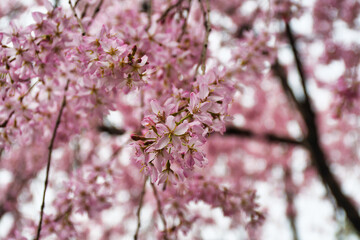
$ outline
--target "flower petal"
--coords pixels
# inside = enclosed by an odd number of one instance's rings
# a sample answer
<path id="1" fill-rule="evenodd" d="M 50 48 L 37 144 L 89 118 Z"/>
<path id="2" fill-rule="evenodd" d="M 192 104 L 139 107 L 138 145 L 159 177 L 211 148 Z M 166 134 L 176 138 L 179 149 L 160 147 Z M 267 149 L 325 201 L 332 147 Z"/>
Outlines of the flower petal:
<path id="1" fill-rule="evenodd" d="M 170 141 L 169 136 L 168 138 L 168 134 L 167 136 L 166 134 L 162 136 L 158 141 L 155 146 L 154 146 L 156 150 L 158 150 L 162 149 L 167 146 Z"/>
<path id="2" fill-rule="evenodd" d="M 201 112 L 205 112 L 211 107 L 212 103 L 208 101 L 203 103 L 200 105 L 200 110 Z"/>
<path id="3" fill-rule="evenodd" d="M 156 158 L 155 156 L 154 162 L 153 160 L 155 167 L 160 174 L 162 171 L 162 167 L 164 159 L 162 156 L 157 156 Z"/>
<path id="4" fill-rule="evenodd" d="M 178 152 L 180 150 L 182 146 L 181 142 L 180 137 L 176 136 L 173 136 L 172 139 L 172 143 L 176 150 L 177 148 Z"/>
<path id="5" fill-rule="evenodd" d="M 193 91 L 190 95 L 190 99 L 189 108 L 191 109 L 189 109 L 191 112 L 192 114 L 192 112 L 198 103 L 198 100 L 195 93 Z"/>
<path id="6" fill-rule="evenodd" d="M 145 65 L 148 59 L 149 58 L 145 55 L 141 58 L 141 62 L 137 65 L 141 67 Z"/>
<path id="7" fill-rule="evenodd" d="M 199 87 L 199 91 L 200 99 L 205 99 L 209 94 L 209 90 L 207 84 L 203 83 L 201 83 Z"/>
<path id="8" fill-rule="evenodd" d="M 183 123 L 178 126 L 176 128 L 174 132 L 175 135 L 182 135 L 186 133 L 189 128 L 189 124 L 187 123 Z"/>
<path id="9" fill-rule="evenodd" d="M 151 108 L 154 114 L 155 113 L 157 115 L 159 115 L 162 111 L 162 109 L 156 100 L 151 100 L 150 103 Z"/>
<path id="10" fill-rule="evenodd" d="M 167 127 L 171 130 L 171 131 L 175 129 L 176 126 L 175 121 L 175 117 L 171 115 L 167 117 L 166 122 Z"/>
<path id="11" fill-rule="evenodd" d="M 157 124 L 156 127 L 157 133 L 160 135 L 165 134 L 163 133 L 168 132 L 168 128 L 163 124 Z"/>

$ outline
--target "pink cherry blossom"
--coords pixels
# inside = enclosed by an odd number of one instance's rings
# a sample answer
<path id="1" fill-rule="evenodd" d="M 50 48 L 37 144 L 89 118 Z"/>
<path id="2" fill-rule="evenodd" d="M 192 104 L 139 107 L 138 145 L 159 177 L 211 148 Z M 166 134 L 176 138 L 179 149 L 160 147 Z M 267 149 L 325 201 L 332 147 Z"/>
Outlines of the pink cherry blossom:
<path id="1" fill-rule="evenodd" d="M 358 140 L 360 104 L 360 83 L 359 76 L 360 44 L 358 39 L 360 3 L 353 0 L 278 1 L 161 0 L 85 1 L 34 1 L 29 6 L 16 1 L 4 0 L 0 5 L 1 30 L 0 36 L 0 222 L 12 226 L 0 233 L 0 239 L 144 239 L 221 238 L 227 236 L 246 239 L 272 239 L 292 234 L 293 239 L 311 238 L 309 232 L 299 228 L 299 222 L 311 222 L 313 229 L 322 229 L 322 224 L 337 226 L 339 239 L 360 231 L 357 192 L 347 186 L 356 185 L 359 155 Z M 298 208 L 314 189 L 319 189 L 320 182 L 327 191 L 319 191 L 318 200 L 325 204 L 330 197 L 332 205 L 328 219 L 314 211 L 313 219 L 318 218 L 320 223 L 312 223 Z M 267 230 L 275 227 L 279 236 L 267 236 Z M 277 215 L 273 216 L 271 211 L 274 204 L 279 204 Z M 206 229 L 212 228 L 215 236 L 206 236 Z M 320 234 L 329 239 L 332 231 Z M 277 223 L 286 221 L 290 223 L 279 227 Z M 223 218 L 227 224 L 218 224 Z"/>

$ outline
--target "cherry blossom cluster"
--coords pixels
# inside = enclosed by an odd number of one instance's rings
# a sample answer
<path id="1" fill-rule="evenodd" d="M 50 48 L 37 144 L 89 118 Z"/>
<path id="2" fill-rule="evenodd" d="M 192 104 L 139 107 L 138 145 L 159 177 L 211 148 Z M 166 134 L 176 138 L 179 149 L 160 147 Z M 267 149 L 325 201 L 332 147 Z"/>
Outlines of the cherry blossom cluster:
<path id="1" fill-rule="evenodd" d="M 271 46 L 271 40 L 270 33 L 264 31 L 261 35 L 257 35 L 254 31 L 247 31 L 249 32 L 244 32 L 243 36 L 236 42 L 239 50 L 234 55 L 234 60 L 239 62 L 234 71 L 242 75 L 243 75 L 244 81 L 247 81 L 247 79 L 251 79 L 251 76 L 246 76 L 249 74 L 254 74 L 261 79 L 260 76 L 264 74 L 275 61 L 275 50 L 273 46 Z M 241 74 L 245 72 L 247 74 Z"/>
<path id="2" fill-rule="evenodd" d="M 235 192 L 225 187 L 219 186 L 215 181 L 223 181 L 219 178 L 211 179 L 211 180 L 199 175 L 194 175 L 193 178 L 185 183 L 180 183 L 177 185 L 171 185 L 165 194 L 165 196 L 162 200 L 164 201 L 164 208 L 167 216 L 172 216 L 176 219 L 180 219 L 180 224 L 175 227 L 185 233 L 186 233 L 191 229 L 187 223 L 198 221 L 196 214 L 192 214 L 187 205 L 191 202 L 197 203 L 202 202 L 209 204 L 213 208 L 221 208 L 225 216 L 231 217 L 232 221 L 232 227 L 236 228 L 240 224 L 246 226 L 250 236 L 255 237 L 256 233 L 250 231 L 260 225 L 261 225 L 264 220 L 264 215 L 259 211 L 259 207 L 256 202 L 256 196 L 255 192 L 249 189 L 243 189 L 242 192 Z"/>
<path id="3" fill-rule="evenodd" d="M 360 94 L 360 82 L 359 78 L 356 73 L 355 77 L 350 75 L 351 74 L 347 74 L 338 79 L 337 83 L 334 87 L 334 91 L 336 95 L 336 108 L 334 116 L 338 117 L 342 115 L 343 112 L 350 113 L 354 113 L 359 114 L 360 110 L 359 106 Z"/>
<path id="4" fill-rule="evenodd" d="M 32 12 L 33 24 L 20 28 L 13 20 L 0 36 L 0 177 L 8 175 L 8 181 L 0 182 L 0 219 L 10 216 L 14 223 L 6 235 L 6 239 L 91 239 L 94 233 L 102 239 L 134 238 L 139 239 L 180 239 L 185 233 L 190 239 L 202 236 L 203 227 L 216 225 L 216 218 L 192 207 L 204 204 L 211 209 L 220 210 L 223 217 L 231 219 L 229 229 L 246 229 L 249 240 L 262 238 L 261 226 L 265 218 L 263 209 L 257 202 L 256 184 L 274 185 L 270 196 L 282 198 L 287 205 L 282 214 L 292 225 L 297 217 L 295 197 L 314 180 L 316 163 L 311 148 L 317 144 L 328 165 L 351 167 L 358 162 L 357 136 L 360 94 L 359 73 L 359 42 L 345 43 L 336 38 L 340 25 L 349 30 L 357 30 L 360 5 L 357 1 L 317 0 L 310 4 L 295 0 L 248 1 L 192 0 L 126 0 L 120 1 L 90 0 L 55 1 L 54 5 L 47 1 L 37 0 L 42 12 Z M 331 66 L 334 62 L 345 67 L 332 83 L 317 81 L 316 66 Z M 11 0 L 4 0 L 5 4 L 0 5 L 0 16 L 10 20 L 28 8 Z M 314 80 L 334 97 L 326 110 L 317 108 L 317 97 L 312 90 Z M 314 22 L 311 35 L 296 30 L 294 18 L 312 15 Z M 46 200 L 40 209 L 41 228 L 38 207 L 31 216 L 22 207 L 42 197 Z M 295 90 L 296 73 L 310 92 Z M 48 186 L 48 194 L 39 195 L 39 182 Z M 308 144 L 310 130 L 318 135 L 313 144 Z M 303 117 L 314 110 L 314 126 L 308 127 L 312 117 Z M 298 158 L 302 158 L 302 170 L 296 166 Z M 144 212 L 153 216 L 148 222 Z M 293 40 L 289 41 L 292 28 Z"/>
<path id="5" fill-rule="evenodd" d="M 57 211 L 56 214 L 46 215 L 44 221 L 44 229 L 43 236 L 51 235 L 54 234 L 62 239 L 74 237 L 80 238 L 81 237 L 86 237 L 82 231 L 77 231 L 75 227 L 78 221 L 75 216 L 77 214 L 85 215 L 93 219 L 99 216 L 102 210 L 110 208 L 113 205 L 109 202 L 113 201 L 114 195 L 113 189 L 114 173 L 108 166 L 83 166 L 83 168 L 75 172 L 73 177 L 71 177 L 70 181 L 66 182 L 54 203 Z"/>
<path id="6" fill-rule="evenodd" d="M 346 0 L 342 1 L 324 0 L 320 0 L 315 2 L 314 9 L 314 20 L 316 24 L 314 24 L 314 28 L 315 32 L 319 34 L 328 38 L 334 29 L 334 20 L 340 19 L 344 21 L 348 26 L 352 27 L 356 26 L 356 20 L 360 11 L 360 4 L 358 1 Z"/>
<path id="7" fill-rule="evenodd" d="M 84 37 L 84 41 L 79 46 L 68 53 L 69 59 L 75 63 L 81 70 L 80 74 L 84 77 L 84 84 L 104 87 L 106 91 L 110 91 L 114 88 L 118 89 L 123 88 L 128 92 L 132 88 L 142 86 L 148 80 L 151 73 L 151 69 L 143 67 L 148 63 L 147 61 L 148 57 L 146 55 L 139 57 L 137 54 L 137 46 L 135 45 L 131 47 L 127 44 L 116 34 L 112 33 L 103 26 L 98 38 L 90 36 L 88 37 Z"/>
<path id="8" fill-rule="evenodd" d="M 176 95 L 161 103 L 154 99 L 150 101 L 152 113 L 145 116 L 142 123 L 145 129 L 142 136 L 133 135 L 132 138 L 138 140 L 135 146 L 135 153 L 134 160 L 140 164 L 147 175 L 150 175 L 153 182 L 164 183 L 171 182 L 175 183 L 178 181 L 191 176 L 191 171 L 195 166 L 203 168 L 207 161 L 202 149 L 208 135 L 213 132 L 225 133 L 225 122 L 229 118 L 228 111 L 228 105 L 232 101 L 233 89 L 231 82 L 227 81 L 221 73 L 213 70 L 202 76 L 198 76 L 197 80 L 193 85 L 193 91 L 189 92 L 177 90 Z"/>
<path id="9" fill-rule="evenodd" d="M 0 34 L 1 46 L 1 64 L 0 68 L 1 76 L 1 99 L 0 112 L 1 120 L 4 125 L 1 129 L 0 142 L 0 146 L 8 148 L 15 140 L 18 145 L 26 144 L 30 142 L 35 138 L 42 139 L 48 138 L 50 134 L 50 128 L 53 123 L 52 117 L 52 113 L 56 112 L 54 105 L 58 105 L 61 101 L 66 83 L 64 77 L 67 73 L 66 69 L 68 65 L 65 59 L 65 50 L 71 48 L 74 44 L 73 39 L 78 37 L 77 31 L 73 29 L 74 21 L 64 16 L 60 9 L 53 9 L 50 4 L 47 14 L 36 12 L 32 14 L 35 23 L 23 29 L 19 29 L 15 24 L 11 23 L 11 32 Z M 43 131 L 36 131 L 41 126 Z M 54 77 L 59 75 L 64 75 L 61 77 Z M 43 121 L 43 125 L 38 124 Z M 20 134 L 24 136 L 19 138 Z"/>

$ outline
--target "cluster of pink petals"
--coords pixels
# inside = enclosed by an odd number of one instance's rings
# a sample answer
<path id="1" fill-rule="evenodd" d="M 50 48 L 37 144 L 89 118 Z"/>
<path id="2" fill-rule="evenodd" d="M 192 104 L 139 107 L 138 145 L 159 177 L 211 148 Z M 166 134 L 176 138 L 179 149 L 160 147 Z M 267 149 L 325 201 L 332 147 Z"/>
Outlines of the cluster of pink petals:
<path id="1" fill-rule="evenodd" d="M 11 181 L 0 186 L 0 217 L 9 212 L 16 222 L 8 235 L 21 240 L 29 228 L 31 233 L 36 232 L 37 222 L 19 210 L 23 204 L 33 201 L 32 191 L 29 186 L 44 176 L 40 172 L 46 165 L 54 127 L 58 125 L 52 154 L 49 188 L 55 191 L 56 200 L 46 204 L 42 233 L 42 237 L 65 239 L 89 239 L 93 226 L 98 226 L 104 239 L 119 238 L 134 234 L 135 221 L 141 222 L 139 239 L 160 238 L 179 239 L 180 233 L 188 234 L 198 226 L 210 226 L 215 220 L 189 208 L 194 203 L 202 203 L 221 210 L 224 216 L 231 219 L 231 228 L 246 227 L 251 240 L 261 235 L 258 230 L 264 219 L 257 203 L 255 191 L 250 189 L 255 182 L 270 182 L 275 173 L 283 174 L 301 149 L 288 144 L 270 143 L 267 138 L 269 134 L 302 141 L 306 133 L 306 128 L 297 110 L 289 103 L 278 78 L 270 69 L 281 57 L 278 50 L 289 43 L 284 34 L 284 23 L 294 17 L 300 17 L 307 10 L 301 2 L 294 0 L 270 0 L 270 7 L 256 3 L 251 11 L 246 8 L 255 1 L 210 1 L 210 18 L 223 17 L 227 21 L 211 22 L 211 32 L 205 58 L 202 59 L 206 33 L 204 26 L 207 1 L 170 1 L 152 0 L 152 10 L 148 11 L 147 1 L 78 1 L 76 8 L 77 15 L 46 2 L 47 13 L 34 12 L 32 16 L 35 23 L 21 29 L 11 22 L 8 32 L 0 33 L 0 169 L 10 175 Z M 325 49 L 319 63 L 329 64 L 340 60 L 347 69 L 330 89 L 335 95 L 332 111 L 358 116 L 360 93 L 358 71 L 360 51 L 357 43 L 346 46 L 333 39 L 336 21 L 344 21 L 349 28 L 357 25 L 360 5 L 357 1 L 316 0 L 314 4 L 314 36 L 320 36 Z M 354 164 L 356 158 L 352 146 L 357 140 L 350 134 L 357 126 L 348 119 L 338 119 L 337 123 L 329 122 L 330 114 L 323 117 L 320 111 L 316 110 L 321 140 L 330 162 Z M 303 37 L 299 33 L 295 36 L 309 83 L 311 79 L 310 55 L 303 54 L 315 42 L 313 36 Z M 285 190 L 296 194 L 314 175 L 308 155 L 304 154 L 303 182 L 299 183 L 285 180 Z M 122 119 L 118 133 L 103 134 L 102 126 L 107 125 L 110 111 L 120 114 Z M 212 67 L 223 60 L 212 49 L 213 37 L 221 36 L 220 50 L 230 50 L 230 55 L 221 67 Z M 135 215 L 142 200 L 144 209 L 151 209 L 154 221 L 148 226 Z M 248 130 L 252 139 L 242 136 L 223 136 L 227 127 Z M 119 223 L 107 225 L 102 213 L 115 211 L 120 209 Z M 296 217 L 294 203 L 289 203 L 283 216 Z M 292 82 L 292 68 L 282 63 L 285 76 Z M 0 15 L 13 10 L 13 4 L 0 10 Z M 203 68 L 202 60 L 208 69 L 201 75 L 199 70 Z M 129 142 L 133 150 L 129 158 L 127 146 Z M 93 13 L 99 3 L 103 4 L 97 14 Z M 166 230 L 161 218 L 161 213 L 168 224 Z M 155 190 L 151 192 L 147 176 Z M 64 181 L 57 179 L 58 174 L 64 176 Z M 234 114 L 237 121 L 229 123 Z M 78 22 L 83 24 L 84 34 Z M 167 9 L 167 15 L 160 19 Z"/>
<path id="2" fill-rule="evenodd" d="M 42 236 L 48 236 L 52 234 L 55 234 L 62 239 L 77 238 L 85 238 L 84 233 L 75 228 L 77 221 L 74 217 L 76 214 L 86 216 L 93 220 L 99 217 L 102 211 L 111 207 L 114 196 L 113 186 L 114 180 L 114 175 L 109 168 L 109 166 L 84 166 L 83 168 L 75 172 L 70 181 L 66 182 L 54 203 L 57 210 L 56 214 L 46 215 L 44 221 L 44 226 Z"/>
<path id="3" fill-rule="evenodd" d="M 68 58 L 78 66 L 84 78 L 84 84 L 105 87 L 106 91 L 110 91 L 114 88 L 119 89 L 126 89 L 127 92 L 133 88 L 141 86 L 148 80 L 152 70 L 146 67 L 148 57 L 146 55 L 138 56 L 137 51 L 137 45 L 131 46 L 126 43 L 114 33 L 112 33 L 103 26 L 98 37 L 89 36 L 84 38 L 80 45 L 75 49 L 68 53 Z"/>
<path id="4" fill-rule="evenodd" d="M 205 142 L 208 135 L 213 132 L 217 132 L 224 133 L 226 120 L 229 118 L 228 113 L 228 105 L 232 101 L 233 89 L 231 82 L 226 81 L 219 72 L 212 70 L 206 74 L 198 77 L 197 81 L 193 84 L 193 92 L 179 91 L 180 95 L 176 97 L 171 97 L 161 104 L 156 100 L 151 100 L 150 104 L 152 112 L 144 117 L 142 123 L 145 129 L 143 136 L 133 136 L 133 140 L 138 140 L 134 146 L 135 150 L 134 160 L 142 167 L 147 175 L 151 176 L 152 182 L 165 183 L 170 182 L 174 183 L 185 178 L 190 177 L 195 166 L 199 167 L 203 167 L 207 161 L 204 153 L 202 147 Z M 180 98 L 178 102 L 176 98 Z"/>

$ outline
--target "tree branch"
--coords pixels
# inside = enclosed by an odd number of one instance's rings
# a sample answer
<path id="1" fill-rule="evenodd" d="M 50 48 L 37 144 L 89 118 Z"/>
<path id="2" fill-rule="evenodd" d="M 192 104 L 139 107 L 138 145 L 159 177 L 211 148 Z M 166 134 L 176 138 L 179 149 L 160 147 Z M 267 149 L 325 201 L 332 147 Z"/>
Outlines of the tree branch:
<path id="1" fill-rule="evenodd" d="M 7 125 L 10 119 L 15 112 L 16 111 L 12 111 L 9 115 L 7 119 L 3 122 L 0 124 L 0 128 L 5 128 Z"/>
<path id="2" fill-rule="evenodd" d="M 281 143 L 302 146 L 304 144 L 302 140 L 298 140 L 270 133 L 264 133 L 260 134 L 256 133 L 251 130 L 242 128 L 238 128 L 233 126 L 230 126 L 226 128 L 226 132 L 223 134 L 226 136 L 235 136 L 243 138 L 252 138 L 258 140 L 263 140 L 267 141 L 271 143 Z M 125 130 L 110 126 L 106 126 L 102 125 L 98 127 L 98 131 L 107 133 L 110 135 L 116 136 L 125 134 L 126 132 Z"/>
<path id="3" fill-rule="evenodd" d="M 81 19 L 82 19 L 86 16 L 88 8 L 89 8 L 89 3 L 86 3 L 84 8 L 81 14 L 80 20 Z"/>
<path id="4" fill-rule="evenodd" d="M 137 240 L 138 238 L 139 231 L 141 226 L 141 211 L 143 204 L 144 196 L 146 192 L 146 184 L 148 177 L 145 177 L 144 182 L 142 187 L 142 191 L 141 191 L 139 204 L 136 215 L 137 215 L 137 226 L 136 231 L 134 235 L 134 240 Z"/>
<path id="5" fill-rule="evenodd" d="M 100 11 L 103 3 L 103 0 L 100 0 L 94 11 L 90 21 L 87 27 L 90 27 L 92 24 L 94 20 Z"/>
<path id="6" fill-rule="evenodd" d="M 287 207 L 287 209 L 286 214 L 289 221 L 293 237 L 293 240 L 299 240 L 298 231 L 297 232 L 296 221 L 296 214 L 294 204 L 295 195 L 294 184 L 292 180 L 292 175 L 291 170 L 289 166 L 284 166 L 283 171 L 284 169 L 284 177 L 283 175 L 284 183 L 284 189 L 286 197 Z"/>
<path id="7" fill-rule="evenodd" d="M 76 1 L 73 7 L 76 8 L 78 4 L 80 1 L 81 0 L 76 0 Z"/>
<path id="8" fill-rule="evenodd" d="M 12 206 L 9 210 L 9 207 L 8 209 L 5 203 L 10 203 L 14 206 L 16 206 L 18 201 L 18 197 L 22 191 L 27 185 L 30 180 L 35 177 L 36 173 L 31 174 L 29 175 L 25 175 L 21 172 L 15 171 L 14 175 L 14 179 L 17 181 L 13 181 L 8 188 L 7 192 L 3 198 L 3 201 L 1 201 L 0 206 L 0 219 L 2 218 L 5 213 L 14 209 Z"/>
<path id="9" fill-rule="evenodd" d="M 152 190 L 153 188 L 154 195 L 156 199 L 158 211 L 159 214 L 161 219 L 164 226 L 164 240 L 166 240 L 168 239 L 167 234 L 167 225 L 166 220 L 163 213 L 160 199 L 156 188 L 154 184 L 151 181 Z"/>
<path id="10" fill-rule="evenodd" d="M 82 32 L 83 37 L 86 33 L 83 25 L 81 21 L 76 12 L 75 8 L 77 4 L 79 1 L 76 2 L 74 6 L 72 5 L 71 0 L 69 0 L 69 4 L 72 11 L 78 23 L 78 25 L 79 25 Z"/>
<path id="11" fill-rule="evenodd" d="M 147 0 L 142 3 L 142 11 L 147 13 L 148 22 L 145 28 L 145 31 L 148 32 L 148 31 L 151 27 L 152 23 L 152 13 L 153 9 L 152 9 L 153 7 L 152 0 Z"/>
<path id="12" fill-rule="evenodd" d="M 347 217 L 359 234 L 360 232 L 360 217 L 356 208 L 348 197 L 343 193 L 341 188 L 331 171 L 327 163 L 326 157 L 320 145 L 318 130 L 316 124 L 316 115 L 310 103 L 310 99 L 305 85 L 306 83 L 306 75 L 296 46 L 296 42 L 289 23 L 286 23 L 286 34 L 292 49 L 295 58 L 297 69 L 301 79 L 304 95 L 305 97 L 303 102 L 296 101 L 300 112 L 307 126 L 308 133 L 305 139 L 306 145 L 310 152 L 313 164 L 317 170 L 325 186 L 327 186 L 337 203 L 337 205 L 345 211 Z M 285 93 L 289 89 L 287 78 L 283 85 Z M 284 76 L 278 76 L 280 79 Z"/>
<path id="13" fill-rule="evenodd" d="M 183 21 L 184 21 L 182 25 L 181 32 L 178 38 L 177 37 L 177 42 L 181 42 L 182 39 L 185 34 L 187 26 L 187 22 L 190 14 L 191 5 L 191 1 L 193 0 L 189 0 L 189 6 L 185 8 L 185 9 L 187 13 L 187 14 L 184 18 L 183 16 Z"/>
<path id="14" fill-rule="evenodd" d="M 121 135 L 125 134 L 125 130 L 116 128 L 116 127 L 101 125 L 102 126 L 98 126 L 98 131 L 100 132 L 104 132 L 114 136 Z"/>
<path id="15" fill-rule="evenodd" d="M 158 22 L 164 22 L 165 20 L 165 19 L 172 9 L 176 8 L 180 6 L 184 0 L 178 0 L 176 3 L 168 7 L 160 17 L 157 21 Z"/>
<path id="16" fill-rule="evenodd" d="M 207 52 L 208 46 L 208 41 L 211 30 L 210 21 L 210 16 L 209 18 L 210 12 L 210 5 L 209 0 L 205 0 L 206 2 L 206 10 L 204 7 L 202 1 L 204 0 L 198 0 L 203 14 L 205 31 L 205 36 L 199 61 L 196 67 L 195 72 L 195 79 L 200 66 L 203 73 L 204 75 L 205 71 L 206 65 L 205 66 Z"/>
<path id="17" fill-rule="evenodd" d="M 66 105 L 66 93 L 68 89 L 69 84 L 69 80 L 68 80 L 65 87 L 64 94 L 62 102 L 59 113 L 56 120 L 55 127 L 54 127 L 50 143 L 48 147 L 48 155 L 47 162 L 46 175 L 44 185 L 44 189 L 43 193 L 42 202 L 40 213 L 40 217 L 38 225 L 37 234 L 35 239 L 38 240 L 40 239 L 40 235 L 42 226 L 43 216 L 45 204 L 45 200 L 46 192 L 48 184 L 49 175 L 51 162 L 51 158 L 53 149 L 54 142 L 56 137 L 57 131 L 60 124 L 63 111 Z"/>
<path id="18" fill-rule="evenodd" d="M 251 138 L 261 140 L 265 140 L 272 143 L 282 143 L 295 145 L 299 145 L 299 146 L 303 145 L 303 142 L 301 141 L 290 138 L 280 136 L 270 133 L 268 133 L 258 134 L 248 129 L 245 129 L 233 127 L 227 127 L 226 131 L 224 134 L 228 136 L 236 136 L 246 138 Z"/>
<path id="19" fill-rule="evenodd" d="M 285 31 L 291 47 L 295 60 L 295 61 L 300 78 L 303 90 L 304 91 L 305 101 L 309 100 L 309 96 L 306 87 L 306 75 L 303 66 L 301 59 L 300 61 L 300 56 L 297 50 L 296 43 L 296 41 L 292 32 L 289 22 L 285 22 Z"/>
<path id="20" fill-rule="evenodd" d="M 286 95 L 290 101 L 290 102 L 294 104 L 301 113 L 301 114 L 305 114 L 304 111 L 302 104 L 296 98 L 293 92 L 288 84 L 287 74 L 285 68 L 281 65 L 280 64 L 277 59 L 276 59 L 274 63 L 271 67 L 271 69 L 280 80 L 282 87 Z"/>
<path id="21" fill-rule="evenodd" d="M 93 19 L 96 17 L 100 10 L 103 3 L 103 0 L 100 0 L 93 13 L 92 18 Z"/>

